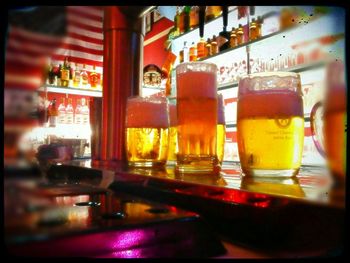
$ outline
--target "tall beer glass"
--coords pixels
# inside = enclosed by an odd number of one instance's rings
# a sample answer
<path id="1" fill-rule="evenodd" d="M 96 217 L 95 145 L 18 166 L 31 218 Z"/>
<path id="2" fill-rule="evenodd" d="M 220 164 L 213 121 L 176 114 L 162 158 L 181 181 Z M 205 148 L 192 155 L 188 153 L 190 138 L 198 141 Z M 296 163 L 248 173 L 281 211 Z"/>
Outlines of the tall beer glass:
<path id="1" fill-rule="evenodd" d="M 217 134 L 217 152 L 218 160 L 221 166 L 224 156 L 224 151 L 226 136 L 225 116 L 224 107 L 224 102 L 222 94 L 218 94 L 218 115 Z"/>
<path id="2" fill-rule="evenodd" d="M 126 144 L 127 158 L 129 166 L 140 167 L 151 167 L 164 166 L 167 160 L 168 148 L 168 129 L 169 125 L 168 110 L 168 106 L 166 98 L 160 97 L 151 98 L 149 97 L 140 97 L 136 96 L 128 98 L 126 116 Z"/>
<path id="3" fill-rule="evenodd" d="M 217 107 L 217 67 L 215 64 L 202 62 L 192 62 L 179 65 L 176 69 L 177 97 L 178 136 L 178 150 L 176 170 L 183 173 L 217 173 L 219 168 L 216 150 Z"/>
<path id="4" fill-rule="evenodd" d="M 339 60 L 332 62 L 327 65 L 327 73 L 325 82 L 326 86 L 324 100 L 315 104 L 311 112 L 310 118 L 311 122 L 312 137 L 318 150 L 322 156 L 326 157 L 329 169 L 339 185 L 344 184 L 346 171 L 346 138 L 347 116 L 346 88 L 345 73 L 345 66 L 343 61 Z M 323 121 L 317 122 L 323 124 L 322 130 L 317 124 L 316 112 L 318 111 L 323 108 Z"/>
<path id="5" fill-rule="evenodd" d="M 303 103 L 301 88 L 300 77 L 298 73 L 282 72 L 265 72 L 245 76 L 240 79 L 239 84 L 237 110 L 237 132 L 239 156 L 243 173 L 248 176 L 264 176 L 268 177 L 281 176 L 291 177 L 298 173 L 301 163 L 304 135 L 304 126 Z"/>
<path id="6" fill-rule="evenodd" d="M 177 134 L 177 116 L 176 101 L 170 99 L 169 104 L 169 119 L 170 123 L 169 128 L 169 148 L 168 153 L 167 164 L 172 165 L 176 164 L 176 156 L 178 151 Z"/>

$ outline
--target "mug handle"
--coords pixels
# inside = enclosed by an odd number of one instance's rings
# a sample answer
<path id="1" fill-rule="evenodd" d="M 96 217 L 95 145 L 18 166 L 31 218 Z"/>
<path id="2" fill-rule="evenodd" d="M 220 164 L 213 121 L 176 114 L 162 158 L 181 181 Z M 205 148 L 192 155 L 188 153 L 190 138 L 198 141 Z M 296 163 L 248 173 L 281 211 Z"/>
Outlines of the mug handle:
<path id="1" fill-rule="evenodd" d="M 316 116 L 316 112 L 321 108 L 319 107 L 323 107 L 323 105 L 321 101 L 318 101 L 313 107 L 310 114 L 310 122 L 312 138 L 315 145 L 318 151 L 321 155 L 321 156 L 325 158 L 325 152 L 318 138 L 317 139 L 317 135 Z"/>

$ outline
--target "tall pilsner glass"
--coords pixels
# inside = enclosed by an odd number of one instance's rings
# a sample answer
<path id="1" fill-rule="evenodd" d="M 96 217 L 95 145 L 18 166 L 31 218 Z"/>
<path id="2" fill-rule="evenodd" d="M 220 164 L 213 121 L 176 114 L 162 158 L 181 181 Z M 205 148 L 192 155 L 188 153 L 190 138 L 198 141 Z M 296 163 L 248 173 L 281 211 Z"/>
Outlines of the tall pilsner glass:
<path id="1" fill-rule="evenodd" d="M 202 62 L 192 62 L 179 65 L 176 69 L 177 97 L 178 138 L 178 150 L 176 171 L 184 173 L 217 173 L 219 169 L 216 148 L 217 109 L 217 67 L 215 64 Z"/>
<path id="2" fill-rule="evenodd" d="M 242 77 L 239 82 L 237 110 L 237 132 L 239 156 L 243 173 L 248 176 L 264 176 L 268 177 L 281 176 L 291 177 L 297 174 L 301 164 L 304 136 L 304 125 L 303 102 L 301 88 L 300 77 L 298 73 L 282 72 L 269 72 L 252 74 Z"/>

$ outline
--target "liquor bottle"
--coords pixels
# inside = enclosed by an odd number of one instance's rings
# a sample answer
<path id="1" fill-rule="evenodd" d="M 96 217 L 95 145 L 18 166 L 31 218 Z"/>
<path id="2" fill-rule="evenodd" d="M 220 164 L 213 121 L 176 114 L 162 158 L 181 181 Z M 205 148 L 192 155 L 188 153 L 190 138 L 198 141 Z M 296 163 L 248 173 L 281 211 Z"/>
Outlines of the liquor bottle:
<path id="1" fill-rule="evenodd" d="M 74 111 L 74 124 L 82 124 L 82 118 L 81 109 L 82 107 L 81 103 L 81 99 L 77 99 L 77 103 Z"/>
<path id="2" fill-rule="evenodd" d="M 90 73 L 89 78 L 90 85 L 92 88 L 96 88 L 99 82 L 99 75 L 96 71 L 96 68 L 94 64 L 93 66 L 93 71 Z"/>
<path id="3" fill-rule="evenodd" d="M 205 46 L 205 57 L 210 56 L 212 55 L 211 51 L 212 53 L 211 46 L 211 42 L 210 38 L 208 38 Z"/>
<path id="4" fill-rule="evenodd" d="M 75 70 L 73 82 L 74 87 L 80 87 L 81 77 L 80 73 L 81 75 L 81 73 L 78 67 L 78 65 L 79 64 L 75 63 Z"/>
<path id="5" fill-rule="evenodd" d="M 49 110 L 49 127 L 56 127 L 57 123 L 58 111 L 57 112 L 56 102 L 56 98 L 54 98 L 51 103 L 51 106 Z"/>
<path id="6" fill-rule="evenodd" d="M 72 98 L 68 98 L 68 103 L 66 109 L 66 123 L 69 124 L 73 124 L 74 122 L 74 109 L 72 103 Z"/>
<path id="7" fill-rule="evenodd" d="M 183 62 L 189 62 L 189 48 L 187 46 L 187 41 L 184 42 L 183 53 Z"/>
<path id="8" fill-rule="evenodd" d="M 184 33 L 185 29 L 185 12 L 184 8 L 182 8 L 180 7 L 179 19 L 178 23 L 179 27 L 179 33 L 180 35 Z"/>
<path id="9" fill-rule="evenodd" d="M 190 32 L 190 15 L 191 7 L 189 6 L 185 6 L 184 9 L 184 33 L 188 32 L 189 30 Z"/>
<path id="10" fill-rule="evenodd" d="M 61 100 L 61 102 L 58 108 L 58 120 L 57 120 L 59 124 L 65 124 L 66 122 L 66 113 L 65 98 L 62 97 Z"/>
<path id="11" fill-rule="evenodd" d="M 219 16 L 220 14 L 221 16 L 222 10 L 221 6 L 207 6 L 206 11 L 206 21 L 208 21 L 214 18 Z"/>
<path id="12" fill-rule="evenodd" d="M 232 48 L 237 46 L 237 39 L 236 30 L 233 26 L 231 31 L 230 38 L 230 47 Z"/>
<path id="13" fill-rule="evenodd" d="M 65 57 L 65 59 L 63 65 L 61 69 L 61 86 L 66 87 L 68 87 L 69 86 L 70 72 L 68 61 L 68 57 Z"/>
<path id="14" fill-rule="evenodd" d="M 71 64 L 73 63 L 69 63 L 70 76 L 69 81 L 69 86 L 72 87 L 73 87 L 73 82 L 75 75 L 75 67 Z"/>
<path id="15" fill-rule="evenodd" d="M 243 44 L 243 38 L 244 34 L 242 24 L 239 24 L 239 28 L 238 26 L 236 33 L 237 39 L 237 45 L 239 45 Z"/>
<path id="16" fill-rule="evenodd" d="M 189 61 L 196 61 L 197 59 L 197 52 L 196 47 L 194 42 L 192 42 L 192 44 L 189 50 Z"/>
<path id="17" fill-rule="evenodd" d="M 252 18 L 252 20 L 249 26 L 249 37 L 250 41 L 254 40 L 258 38 L 258 29 L 255 18 Z"/>
<path id="18" fill-rule="evenodd" d="M 211 50 L 212 55 L 217 54 L 219 50 L 218 51 L 218 47 L 216 39 L 216 35 L 213 35 L 213 37 L 211 43 L 211 48 L 212 52 Z"/>
<path id="19" fill-rule="evenodd" d="M 200 40 L 197 44 L 197 58 L 200 59 L 205 57 L 205 47 L 206 43 L 204 39 L 202 38 L 200 38 Z"/>
<path id="20" fill-rule="evenodd" d="M 262 37 L 262 28 L 263 20 L 261 16 L 258 16 L 257 19 L 257 32 L 258 38 Z"/>
<path id="21" fill-rule="evenodd" d="M 62 66 L 63 65 L 59 64 L 58 69 L 56 73 L 57 79 L 57 86 L 61 86 L 61 70 Z"/>
<path id="22" fill-rule="evenodd" d="M 182 50 L 180 50 L 179 55 L 179 63 L 183 63 L 184 61 L 184 50 L 186 46 L 186 40 L 184 43 L 184 46 Z"/>
<path id="23" fill-rule="evenodd" d="M 85 98 L 82 98 L 81 101 L 81 112 L 82 120 L 82 124 L 87 125 L 89 124 L 89 108 Z"/>
<path id="24" fill-rule="evenodd" d="M 80 73 L 81 81 L 81 85 L 82 83 L 83 88 L 86 88 L 88 84 L 89 81 L 88 74 L 85 69 L 86 65 L 84 63 L 83 65 L 83 69 Z"/>
<path id="25" fill-rule="evenodd" d="M 47 83 L 51 85 L 54 85 L 55 81 L 55 77 L 56 77 L 54 70 L 54 67 L 52 61 L 51 61 L 48 68 L 48 74 L 47 72 L 48 79 Z"/>
<path id="26" fill-rule="evenodd" d="M 193 6 L 191 7 L 190 16 L 190 28 L 191 30 L 198 26 L 199 22 L 199 7 L 197 6 Z"/>
<path id="27" fill-rule="evenodd" d="M 176 13 L 174 17 L 174 36 L 178 36 L 180 34 L 179 27 L 179 23 L 180 17 L 179 19 L 180 13 L 180 8 L 181 7 L 177 6 L 176 11 Z"/>

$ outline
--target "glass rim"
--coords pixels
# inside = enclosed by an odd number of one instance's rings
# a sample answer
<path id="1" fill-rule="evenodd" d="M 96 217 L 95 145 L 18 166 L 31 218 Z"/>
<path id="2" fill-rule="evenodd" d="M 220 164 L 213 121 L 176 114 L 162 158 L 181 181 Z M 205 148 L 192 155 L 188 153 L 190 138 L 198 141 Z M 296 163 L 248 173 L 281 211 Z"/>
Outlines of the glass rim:
<path id="1" fill-rule="evenodd" d="M 297 78 L 301 75 L 299 73 L 286 71 L 272 71 L 270 72 L 261 72 L 246 74 L 248 73 L 243 74 L 239 77 L 240 81 L 242 79 L 260 77 L 270 77 L 274 76 L 279 77 L 293 77 Z"/>
<path id="2" fill-rule="evenodd" d="M 215 68 L 215 74 L 218 67 L 215 63 L 203 61 L 191 61 L 189 62 L 184 62 L 177 65 L 175 69 L 177 73 L 177 71 L 178 69 L 187 67 L 189 65 L 194 65 L 192 66 L 200 65 L 204 65 L 204 64 L 209 66 L 213 68 L 214 70 Z"/>

